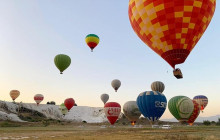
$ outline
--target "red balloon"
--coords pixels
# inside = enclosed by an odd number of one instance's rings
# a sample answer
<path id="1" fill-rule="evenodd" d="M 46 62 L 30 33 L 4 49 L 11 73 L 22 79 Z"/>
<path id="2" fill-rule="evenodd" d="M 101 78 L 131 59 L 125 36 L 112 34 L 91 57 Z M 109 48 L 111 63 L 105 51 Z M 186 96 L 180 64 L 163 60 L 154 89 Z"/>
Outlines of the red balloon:
<path id="1" fill-rule="evenodd" d="M 36 94 L 34 97 L 34 99 L 38 106 L 40 103 L 44 98 L 45 97 L 41 94 Z"/>
<path id="2" fill-rule="evenodd" d="M 120 104 L 119 104 L 116 102 L 109 102 L 105 104 L 104 108 L 105 114 L 107 117 L 109 121 L 112 125 L 115 123 L 119 116 L 121 112 L 121 108 Z"/>
<path id="3" fill-rule="evenodd" d="M 195 101 L 193 99 L 194 108 L 193 112 L 189 119 L 188 120 L 189 125 L 192 125 L 200 113 L 200 108 L 199 104 Z"/>
<path id="4" fill-rule="evenodd" d="M 75 102 L 73 98 L 67 98 L 64 102 L 64 104 L 68 110 L 68 111 L 74 106 Z"/>

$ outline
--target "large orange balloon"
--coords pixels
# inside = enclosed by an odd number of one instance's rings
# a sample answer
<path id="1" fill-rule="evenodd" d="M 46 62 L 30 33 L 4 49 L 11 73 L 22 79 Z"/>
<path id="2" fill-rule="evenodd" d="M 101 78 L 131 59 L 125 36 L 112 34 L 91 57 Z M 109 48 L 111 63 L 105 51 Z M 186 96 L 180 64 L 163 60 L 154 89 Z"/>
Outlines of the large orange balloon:
<path id="1" fill-rule="evenodd" d="M 183 63 L 192 50 L 195 46 L 205 31 L 209 24 L 213 16 L 215 10 L 216 4 L 216 0 L 129 0 L 129 16 L 130 22 L 134 30 L 141 40 L 165 60 L 174 68 L 176 64 Z"/>

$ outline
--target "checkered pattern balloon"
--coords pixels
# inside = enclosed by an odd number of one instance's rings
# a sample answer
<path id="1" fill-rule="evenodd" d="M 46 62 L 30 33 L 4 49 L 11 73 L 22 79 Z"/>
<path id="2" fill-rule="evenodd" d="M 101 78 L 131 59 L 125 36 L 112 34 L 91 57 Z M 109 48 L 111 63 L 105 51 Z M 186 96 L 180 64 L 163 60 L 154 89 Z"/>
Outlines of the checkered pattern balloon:
<path id="1" fill-rule="evenodd" d="M 130 22 L 134 30 L 141 40 L 165 60 L 174 68 L 176 64 L 183 63 L 189 54 L 195 46 L 205 31 L 209 24 L 213 16 L 215 10 L 216 4 L 216 0 L 129 0 L 129 16 Z"/>

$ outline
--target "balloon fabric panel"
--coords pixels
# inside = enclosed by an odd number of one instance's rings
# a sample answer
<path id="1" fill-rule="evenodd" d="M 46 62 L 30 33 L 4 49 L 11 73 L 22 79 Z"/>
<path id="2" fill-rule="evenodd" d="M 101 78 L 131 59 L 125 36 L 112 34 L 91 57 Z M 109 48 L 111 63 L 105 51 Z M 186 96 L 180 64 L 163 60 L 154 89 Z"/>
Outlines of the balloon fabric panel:
<path id="1" fill-rule="evenodd" d="M 216 0 L 130 0 L 129 3 L 129 10 L 128 10 L 130 22 L 134 30 L 141 40 L 165 60 L 174 68 L 176 64 L 183 63 L 187 57 L 199 40 L 208 26 L 211 20 L 214 13 L 216 4 Z"/>
<path id="2" fill-rule="evenodd" d="M 99 41 L 99 37 L 97 35 L 93 34 L 90 34 L 86 36 L 85 40 L 88 46 L 92 49 L 93 49 L 98 45 Z"/>
<path id="3" fill-rule="evenodd" d="M 200 113 L 200 108 L 199 104 L 195 101 L 193 101 L 194 107 L 194 108 L 193 112 L 188 121 L 189 124 L 192 125 Z"/>
<path id="4" fill-rule="evenodd" d="M 137 99 L 137 104 L 139 109 L 141 113 L 151 121 L 156 121 L 161 117 L 164 112 L 166 108 L 166 105 L 167 101 L 165 96 L 159 92 L 153 91 L 147 91 L 140 94 Z"/>
<path id="5" fill-rule="evenodd" d="M 68 56 L 64 54 L 60 54 L 56 56 L 55 55 L 54 62 L 56 66 L 60 71 L 62 75 L 62 72 L 70 66 L 71 62 L 71 58 Z"/>

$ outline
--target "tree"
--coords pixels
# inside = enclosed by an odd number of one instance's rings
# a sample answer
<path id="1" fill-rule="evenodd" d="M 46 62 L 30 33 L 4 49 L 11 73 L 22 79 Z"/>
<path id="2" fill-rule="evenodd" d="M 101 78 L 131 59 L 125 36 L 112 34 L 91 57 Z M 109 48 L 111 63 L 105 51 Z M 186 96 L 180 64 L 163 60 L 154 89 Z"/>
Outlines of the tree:
<path id="1" fill-rule="evenodd" d="M 205 120 L 204 119 L 203 124 L 209 126 L 207 125 L 211 125 L 211 122 L 209 120 Z"/>

